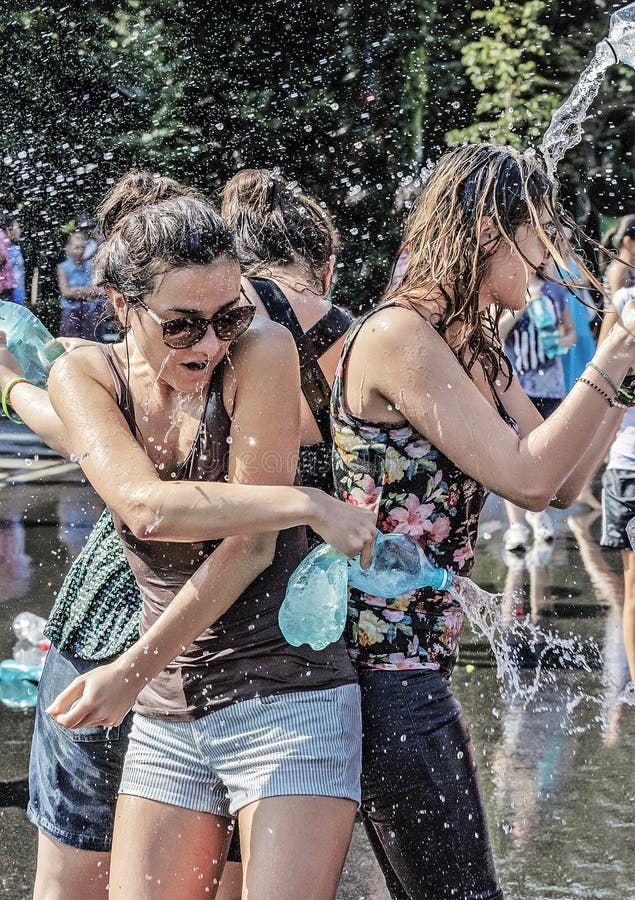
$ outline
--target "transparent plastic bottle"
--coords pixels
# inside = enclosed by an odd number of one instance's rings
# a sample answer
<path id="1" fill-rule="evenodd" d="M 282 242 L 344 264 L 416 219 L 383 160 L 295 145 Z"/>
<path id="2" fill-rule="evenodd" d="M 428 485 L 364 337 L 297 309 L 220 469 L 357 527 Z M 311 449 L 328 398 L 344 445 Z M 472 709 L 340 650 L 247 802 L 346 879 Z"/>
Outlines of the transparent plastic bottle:
<path id="1" fill-rule="evenodd" d="M 25 307 L 12 302 L 0 301 L 0 330 L 6 333 L 8 350 L 18 362 L 26 379 L 40 387 L 46 387 L 49 371 L 53 362 L 66 351 L 64 346 L 54 337 L 37 317 Z"/>
<path id="2" fill-rule="evenodd" d="M 320 544 L 301 562 L 289 580 L 284 600 L 279 611 L 279 625 L 286 640 L 294 647 L 306 642 L 318 650 L 339 639 L 344 628 L 347 608 L 347 588 L 349 584 L 369 594 L 390 598 L 427 586 L 440 590 L 448 590 L 454 576 L 449 571 L 434 567 L 428 560 L 416 539 L 404 534 L 383 534 L 377 531 L 371 565 L 366 571 L 361 567 L 359 559 L 348 560 L 327 544 Z"/>
<path id="3" fill-rule="evenodd" d="M 635 68 L 635 3 L 630 3 L 614 13 L 611 17 L 608 38 L 605 39 L 610 45 L 617 59 L 621 62 Z"/>
<path id="4" fill-rule="evenodd" d="M 538 332 L 546 358 L 551 359 L 567 352 L 560 342 L 560 337 L 557 325 L 556 315 L 552 304 L 548 297 L 541 295 L 531 302 L 528 307 L 528 313 Z"/>
<path id="5" fill-rule="evenodd" d="M 50 642 L 46 640 L 34 644 L 27 640 L 22 639 L 17 641 L 13 648 L 12 656 L 15 661 L 30 666 L 42 666 L 45 660 L 47 652 L 50 647 Z"/>
<path id="6" fill-rule="evenodd" d="M 413 591 L 422 587 L 429 587 L 443 591 L 448 589 L 453 579 L 453 574 L 445 569 L 435 567 L 430 563 L 417 540 L 410 535 L 393 533 L 387 534 L 377 532 L 371 564 L 367 570 L 360 566 L 359 557 L 348 562 L 348 583 L 352 586 L 374 596 L 393 598 Z"/>
<path id="7" fill-rule="evenodd" d="M 25 611 L 20 613 L 14 618 L 12 626 L 16 638 L 27 641 L 32 645 L 38 645 L 44 641 L 44 628 L 46 624 L 45 619 L 31 612 Z"/>

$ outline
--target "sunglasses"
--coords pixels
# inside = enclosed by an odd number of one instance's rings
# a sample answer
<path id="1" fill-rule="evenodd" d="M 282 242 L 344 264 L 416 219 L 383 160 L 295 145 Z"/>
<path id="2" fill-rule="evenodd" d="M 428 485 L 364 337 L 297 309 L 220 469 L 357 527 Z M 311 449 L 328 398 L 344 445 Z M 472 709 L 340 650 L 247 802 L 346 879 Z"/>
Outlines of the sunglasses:
<path id="1" fill-rule="evenodd" d="M 221 311 L 209 318 L 194 316 L 182 317 L 171 319 L 162 319 L 140 299 L 137 302 L 157 324 L 161 325 L 164 344 L 172 349 L 183 349 L 191 347 L 203 339 L 207 331 L 208 327 L 212 327 L 217 338 L 224 342 L 230 342 L 236 339 L 248 329 L 255 315 L 255 306 L 242 290 L 241 294 L 247 302 L 248 306 L 237 306 L 225 311 Z"/>

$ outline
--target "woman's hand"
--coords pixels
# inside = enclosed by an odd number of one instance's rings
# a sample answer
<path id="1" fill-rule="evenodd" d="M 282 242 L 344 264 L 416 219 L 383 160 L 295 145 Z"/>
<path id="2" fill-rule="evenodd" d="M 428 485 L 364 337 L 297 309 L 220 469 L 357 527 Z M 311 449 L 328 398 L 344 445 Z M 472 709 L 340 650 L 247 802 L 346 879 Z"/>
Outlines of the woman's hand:
<path id="1" fill-rule="evenodd" d="M 17 376 L 22 376 L 22 371 L 17 361 L 9 351 L 7 347 L 7 337 L 5 332 L 0 330 L 0 370 L 0 387 L 4 387 L 5 383 Z"/>
<path id="2" fill-rule="evenodd" d="M 317 505 L 316 515 L 308 524 L 339 552 L 351 559 L 361 553 L 360 563 L 364 569 L 370 565 L 376 530 L 376 512 L 338 500 L 314 488 L 311 492 Z"/>
<path id="3" fill-rule="evenodd" d="M 92 726 L 102 726 L 106 727 L 119 725 L 133 705 L 138 694 L 145 684 L 145 680 L 135 677 L 135 673 L 118 659 L 109 664 L 98 667 L 78 677 L 63 691 L 55 699 L 45 711 L 59 724 L 67 729 Z"/>

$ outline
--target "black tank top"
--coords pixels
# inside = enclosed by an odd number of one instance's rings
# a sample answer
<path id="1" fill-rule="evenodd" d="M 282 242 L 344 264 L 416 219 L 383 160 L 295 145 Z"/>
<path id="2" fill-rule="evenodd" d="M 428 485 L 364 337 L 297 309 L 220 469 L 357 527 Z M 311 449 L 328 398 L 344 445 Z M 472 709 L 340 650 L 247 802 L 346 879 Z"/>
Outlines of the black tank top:
<path id="1" fill-rule="evenodd" d="M 317 361 L 348 329 L 352 323 L 352 318 L 345 310 L 335 305 L 307 331 L 303 332 L 294 311 L 285 295 L 275 282 L 269 279 L 253 278 L 248 280 L 257 293 L 272 320 L 286 327 L 294 338 L 299 354 L 302 392 L 321 432 L 322 442 L 301 447 L 298 465 L 298 480 L 304 487 L 316 487 L 330 494 L 334 493 L 331 459 L 332 441 L 330 419 L 330 403 L 331 389 Z"/>
<path id="2" fill-rule="evenodd" d="M 176 721 L 193 720 L 229 704 L 259 696 L 329 688 L 356 681 L 342 641 L 318 653 L 306 645 L 297 648 L 288 646 L 279 630 L 277 617 L 289 576 L 306 553 L 304 528 L 294 528 L 279 532 L 273 564 L 257 577 L 222 617 L 155 678 L 139 695 L 135 710 L 147 716 Z M 180 589 L 219 544 L 219 540 L 190 543 L 145 541 L 137 538 L 114 512 L 113 520 L 122 540 L 127 558 L 139 585 L 144 600 L 139 633 L 144 634 L 169 604 Z M 223 404 L 223 379 L 224 365 L 222 361 L 213 373 L 197 434 L 187 457 L 174 473 L 176 480 L 207 481 L 224 481 L 228 473 L 228 440 L 231 423 Z M 114 380 L 118 404 L 136 439 L 138 434 L 132 400 L 124 377 L 109 345 L 103 350 Z M 172 472 L 160 471 L 164 480 L 172 479 Z"/>

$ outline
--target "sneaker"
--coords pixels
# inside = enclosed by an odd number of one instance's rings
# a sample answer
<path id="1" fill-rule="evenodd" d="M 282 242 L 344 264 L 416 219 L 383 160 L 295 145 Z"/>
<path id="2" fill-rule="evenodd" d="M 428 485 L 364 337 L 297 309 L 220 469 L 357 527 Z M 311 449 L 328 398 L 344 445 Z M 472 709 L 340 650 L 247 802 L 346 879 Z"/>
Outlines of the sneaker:
<path id="1" fill-rule="evenodd" d="M 553 549 L 552 542 L 536 542 L 526 556 L 526 564 L 529 571 L 533 571 L 537 569 L 543 569 L 550 563 L 553 555 Z"/>
<path id="2" fill-rule="evenodd" d="M 525 552 L 529 544 L 529 539 L 530 535 L 529 528 L 521 522 L 516 522 L 511 524 L 505 533 L 504 538 L 504 544 L 505 550 L 514 552 Z"/>
<path id="3" fill-rule="evenodd" d="M 525 560 L 524 547 L 522 552 L 518 550 L 509 550 L 505 548 L 502 553 L 502 558 L 504 563 L 510 572 L 515 573 L 523 572 L 525 565 Z"/>
<path id="4" fill-rule="evenodd" d="M 537 513 L 528 511 L 525 515 L 526 520 L 532 528 L 534 535 L 534 540 L 538 542 L 551 542 L 554 538 L 554 528 L 552 520 L 549 514 L 544 510 Z"/>

